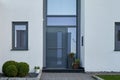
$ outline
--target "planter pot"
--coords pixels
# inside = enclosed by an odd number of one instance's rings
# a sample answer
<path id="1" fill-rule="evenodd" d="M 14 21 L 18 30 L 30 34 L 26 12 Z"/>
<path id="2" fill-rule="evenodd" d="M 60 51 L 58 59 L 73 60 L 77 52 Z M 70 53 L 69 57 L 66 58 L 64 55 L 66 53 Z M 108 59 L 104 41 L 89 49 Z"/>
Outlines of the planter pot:
<path id="1" fill-rule="evenodd" d="M 73 69 L 79 69 L 79 64 L 73 64 Z"/>
<path id="2" fill-rule="evenodd" d="M 40 73 L 40 69 L 35 69 L 35 73 Z"/>

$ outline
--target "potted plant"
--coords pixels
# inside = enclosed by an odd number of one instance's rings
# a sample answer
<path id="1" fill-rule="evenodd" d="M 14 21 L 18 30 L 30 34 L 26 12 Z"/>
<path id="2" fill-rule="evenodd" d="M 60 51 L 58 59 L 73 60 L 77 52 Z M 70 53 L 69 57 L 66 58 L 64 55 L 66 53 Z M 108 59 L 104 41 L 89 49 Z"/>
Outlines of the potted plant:
<path id="1" fill-rule="evenodd" d="M 69 57 L 72 58 L 74 58 L 75 53 L 71 52 L 70 54 L 69 52 Z"/>
<path id="2" fill-rule="evenodd" d="M 34 67 L 35 73 L 39 73 L 40 71 L 40 67 L 38 66 L 36 66 Z"/>
<path id="3" fill-rule="evenodd" d="M 68 54 L 68 68 L 71 69 L 72 69 L 72 64 L 75 60 L 75 56 L 74 58 L 75 53 L 72 52 Z"/>
<path id="4" fill-rule="evenodd" d="M 79 69 L 80 61 L 79 59 L 75 59 L 75 62 L 73 64 L 73 69 Z"/>

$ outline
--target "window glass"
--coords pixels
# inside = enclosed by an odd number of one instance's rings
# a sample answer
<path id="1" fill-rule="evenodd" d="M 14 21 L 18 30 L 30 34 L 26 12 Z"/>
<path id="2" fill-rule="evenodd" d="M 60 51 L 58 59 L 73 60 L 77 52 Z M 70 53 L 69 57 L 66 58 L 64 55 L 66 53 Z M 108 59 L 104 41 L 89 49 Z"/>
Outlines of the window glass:
<path id="1" fill-rule="evenodd" d="M 120 30 L 118 30 L 117 37 L 118 41 L 120 41 Z"/>
<path id="2" fill-rule="evenodd" d="M 15 31 L 14 32 L 15 32 L 15 47 L 17 47 L 17 45 L 19 45 L 20 44 L 20 41 L 22 43 L 21 38 L 23 39 L 23 37 L 25 35 L 26 26 L 25 25 L 15 25 Z M 20 36 L 19 38 L 18 36 Z M 20 37 L 22 37 L 20 38 Z"/>
<path id="3" fill-rule="evenodd" d="M 26 48 L 26 31 L 24 30 L 17 30 L 16 33 L 17 31 L 16 35 L 16 39 L 15 44 L 16 42 L 15 47 L 20 48 Z"/>
<path id="4" fill-rule="evenodd" d="M 76 15 L 76 0 L 47 0 L 47 15 Z"/>
<path id="5" fill-rule="evenodd" d="M 26 25 L 15 25 L 15 30 L 26 30 Z"/>
<path id="6" fill-rule="evenodd" d="M 47 25 L 50 26 L 55 26 L 53 25 L 57 26 L 55 25 L 64 26 L 68 25 L 75 26 L 76 26 L 76 17 L 48 17 L 47 20 Z"/>

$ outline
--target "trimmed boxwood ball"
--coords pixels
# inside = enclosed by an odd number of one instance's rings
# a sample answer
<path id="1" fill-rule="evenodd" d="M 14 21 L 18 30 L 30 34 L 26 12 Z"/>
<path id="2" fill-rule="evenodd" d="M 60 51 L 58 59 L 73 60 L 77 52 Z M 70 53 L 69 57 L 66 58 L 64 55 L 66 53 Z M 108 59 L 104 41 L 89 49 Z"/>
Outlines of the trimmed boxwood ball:
<path id="1" fill-rule="evenodd" d="M 2 72 L 6 75 L 6 69 L 9 65 L 13 65 L 17 66 L 17 62 L 10 60 L 11 61 L 7 61 L 3 64 L 2 68 Z"/>
<path id="2" fill-rule="evenodd" d="M 11 77 L 16 77 L 18 72 L 18 71 L 15 65 L 9 65 L 6 69 L 5 74 L 6 72 L 6 76 Z"/>
<path id="3" fill-rule="evenodd" d="M 29 65 L 28 64 L 24 62 L 20 62 L 20 63 L 10 60 L 11 61 L 7 61 L 3 64 L 2 69 L 2 70 L 5 75 L 5 76 L 12 77 L 18 76 L 19 77 L 23 77 L 27 75 L 29 71 Z"/>
<path id="4" fill-rule="evenodd" d="M 18 65 L 17 69 L 18 67 L 18 75 L 16 76 L 23 77 L 24 77 L 28 74 L 29 70 L 29 65 L 28 64 L 24 62 L 19 62 L 21 63 L 18 63 L 17 67 Z"/>

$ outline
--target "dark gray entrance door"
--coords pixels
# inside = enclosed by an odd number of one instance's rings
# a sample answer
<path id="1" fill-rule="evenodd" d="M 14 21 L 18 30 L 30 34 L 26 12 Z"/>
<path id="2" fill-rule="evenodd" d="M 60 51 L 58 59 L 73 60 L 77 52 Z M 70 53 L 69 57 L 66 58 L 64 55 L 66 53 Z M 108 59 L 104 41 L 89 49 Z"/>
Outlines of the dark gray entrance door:
<path id="1" fill-rule="evenodd" d="M 48 28 L 47 29 L 47 40 L 46 38 L 47 42 L 47 46 L 46 44 L 47 48 L 46 50 L 47 50 L 46 58 L 47 68 L 66 68 L 67 62 L 67 29 L 63 27 L 64 28 L 60 27 L 50 27 Z"/>

